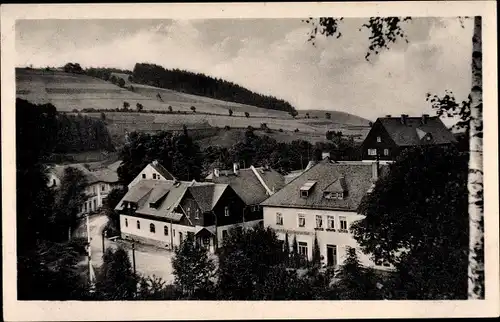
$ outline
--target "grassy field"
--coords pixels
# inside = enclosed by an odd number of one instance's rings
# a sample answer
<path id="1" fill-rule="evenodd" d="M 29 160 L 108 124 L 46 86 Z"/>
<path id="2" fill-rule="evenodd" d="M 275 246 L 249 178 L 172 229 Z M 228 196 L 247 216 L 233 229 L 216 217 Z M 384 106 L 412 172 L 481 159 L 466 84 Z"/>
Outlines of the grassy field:
<path id="1" fill-rule="evenodd" d="M 16 69 L 16 96 L 38 104 L 53 103 L 59 111 L 69 112 L 86 108 L 103 109 L 109 110 L 123 107 L 125 100 L 133 110 L 138 102 L 142 104 L 145 111 L 158 110 L 168 111 L 170 105 L 174 111 L 170 114 L 106 112 L 105 115 L 110 133 L 116 146 L 122 145 L 125 132 L 140 131 L 180 130 L 184 124 L 191 130 L 196 130 L 203 147 L 214 144 L 229 145 L 237 141 L 243 130 L 249 126 L 260 128 L 263 122 L 273 131 L 266 134 L 281 142 L 289 142 L 296 139 L 302 139 L 314 142 L 325 140 L 325 133 L 329 130 L 341 131 L 346 136 L 353 136 L 357 142 L 364 139 L 369 130 L 368 120 L 348 113 L 331 111 L 331 119 L 325 119 L 325 111 L 315 110 L 301 111 L 295 120 L 286 112 L 266 109 L 194 95 L 129 82 L 126 74 L 112 73 L 116 76 L 124 78 L 127 86 L 133 85 L 133 91 L 122 88 L 100 79 L 84 75 L 69 74 L 64 72 L 27 69 Z M 97 154 L 88 153 L 79 157 L 88 161 L 103 158 Z M 100 113 L 83 113 L 96 118 L 101 118 Z M 231 127 L 230 131 L 220 131 L 226 126 Z M 228 109 L 233 110 L 233 116 L 229 116 Z M 191 111 L 191 106 L 195 106 L 196 114 Z M 157 99 L 157 94 L 161 94 L 161 100 Z M 201 131 L 207 131 L 206 135 L 201 135 Z M 250 117 L 245 117 L 245 112 L 249 113 Z M 306 118 L 305 113 L 309 113 L 310 118 Z"/>

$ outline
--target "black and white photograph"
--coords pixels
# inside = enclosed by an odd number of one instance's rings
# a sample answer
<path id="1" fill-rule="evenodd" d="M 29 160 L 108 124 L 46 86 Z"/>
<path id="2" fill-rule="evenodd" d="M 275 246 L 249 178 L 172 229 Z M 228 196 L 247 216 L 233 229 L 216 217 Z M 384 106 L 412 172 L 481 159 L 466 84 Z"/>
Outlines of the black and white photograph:
<path id="1" fill-rule="evenodd" d="M 494 316 L 499 314 L 498 225 L 498 156 L 497 133 L 496 3 L 487 1 L 348 3 L 294 3 L 286 11 L 276 3 L 202 4 L 2 5 L 2 154 L 4 302 L 12 306 L 5 320 L 165 319 L 178 318 L 320 317 L 325 318 L 350 317 Z"/>

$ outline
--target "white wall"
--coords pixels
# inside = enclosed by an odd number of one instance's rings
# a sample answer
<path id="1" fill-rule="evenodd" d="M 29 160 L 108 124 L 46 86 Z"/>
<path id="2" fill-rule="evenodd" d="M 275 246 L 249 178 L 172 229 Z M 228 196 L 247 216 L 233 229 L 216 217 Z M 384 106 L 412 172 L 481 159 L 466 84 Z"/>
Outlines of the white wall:
<path id="1" fill-rule="evenodd" d="M 174 246 L 180 246 L 179 232 L 183 234 L 183 239 L 187 237 L 187 233 L 196 231 L 194 227 L 181 225 L 173 223 L 172 226 L 170 223 L 161 221 L 145 219 L 126 215 L 120 215 L 120 228 L 122 233 L 134 235 L 139 237 L 146 238 L 161 242 L 163 246 L 171 245 L 173 239 Z M 150 232 L 150 224 L 155 224 L 155 233 Z M 164 226 L 168 226 L 168 237 L 164 233 Z M 137 221 L 140 221 L 140 229 L 137 229 Z M 125 223 L 126 219 L 128 222 L 128 227 Z"/>
<path id="2" fill-rule="evenodd" d="M 149 163 L 139 174 L 132 182 L 130 182 L 128 186 L 129 188 L 133 186 L 138 182 L 142 180 L 153 180 L 153 174 L 157 174 L 156 175 L 157 180 L 167 181 L 165 180 L 167 179 L 160 175 L 160 173 L 155 170 Z M 147 177 L 143 178 L 143 174 L 147 175 L 145 176 Z"/>
<path id="3" fill-rule="evenodd" d="M 81 213 L 88 213 L 97 210 L 103 206 L 103 201 L 108 195 L 111 190 L 118 185 L 114 184 L 107 183 L 101 182 L 88 185 L 85 191 L 88 197 L 87 201 L 82 205 L 81 209 Z M 87 204 L 87 208 L 85 208 L 85 203 Z M 95 204 L 94 202 L 95 199 Z"/>
<path id="4" fill-rule="evenodd" d="M 345 233 L 337 231 L 340 229 L 339 215 L 347 218 L 347 230 L 352 223 L 363 218 L 363 216 L 353 212 L 291 208 L 263 207 L 264 217 L 264 226 L 276 229 L 279 240 L 285 240 L 285 234 L 288 233 L 290 247 L 292 247 L 293 238 L 296 236 L 297 242 L 307 242 L 309 260 L 312 258 L 315 234 L 317 235 L 318 242 L 321 254 L 324 258 L 324 262 L 326 265 L 327 255 L 327 245 L 336 245 L 337 249 L 337 264 L 340 265 L 344 261 L 346 254 L 346 246 L 357 248 L 356 249 L 359 259 L 362 264 L 366 266 L 376 266 L 370 259 L 370 256 L 362 253 L 360 247 L 349 232 Z M 327 216 L 334 216 L 335 220 L 335 231 L 327 231 L 328 225 Z M 323 219 L 323 230 L 316 231 L 316 215 L 321 215 Z M 305 227 L 298 227 L 298 214 L 304 214 L 306 219 Z M 281 212 L 283 219 L 283 226 L 276 225 L 276 214 Z M 376 268 L 383 268 L 380 265 Z"/>

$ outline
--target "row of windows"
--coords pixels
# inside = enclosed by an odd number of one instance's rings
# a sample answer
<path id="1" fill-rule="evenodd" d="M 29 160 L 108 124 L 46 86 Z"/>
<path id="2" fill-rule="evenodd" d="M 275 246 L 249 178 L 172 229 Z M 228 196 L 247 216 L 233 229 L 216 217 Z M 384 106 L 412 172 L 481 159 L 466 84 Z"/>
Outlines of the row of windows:
<path id="1" fill-rule="evenodd" d="M 86 213 L 88 212 L 97 210 L 97 200 L 95 199 L 91 200 L 93 201 L 88 201 L 83 204 L 82 208 L 82 212 Z"/>
<path id="2" fill-rule="evenodd" d="M 156 233 L 156 229 L 155 224 L 151 223 L 149 227 L 149 231 L 152 233 Z M 167 225 L 164 225 L 164 235 L 167 236 L 169 235 L 169 229 Z M 139 220 L 137 220 L 136 223 L 136 228 L 140 230 L 141 228 L 141 224 Z M 129 219 L 125 218 L 125 227 L 128 227 L 128 220 Z M 175 230 L 173 230 L 173 235 L 175 238 Z"/>
<path id="3" fill-rule="evenodd" d="M 92 189 L 92 191 L 91 191 L 93 194 L 97 194 L 97 186 L 93 186 Z M 107 185 L 103 184 L 101 186 L 101 192 L 105 192 L 106 190 L 106 186 Z M 88 191 L 90 192 L 90 191 L 90 187 Z"/>
<path id="4" fill-rule="evenodd" d="M 158 180 L 160 179 L 160 175 L 158 175 L 155 173 L 152 174 L 153 179 Z M 145 179 L 146 179 L 146 173 L 142 173 L 142 178 Z"/>
<path id="5" fill-rule="evenodd" d="M 377 154 L 377 149 L 368 149 L 368 155 L 372 156 L 376 156 Z M 386 156 L 390 155 L 389 154 L 389 149 L 384 149 L 383 151 L 383 155 Z"/>
<path id="6" fill-rule="evenodd" d="M 327 215 L 327 229 L 335 229 L 336 227 L 335 220 L 335 216 L 331 215 Z M 346 216 L 339 216 L 339 228 L 342 230 L 347 230 L 348 228 L 347 220 Z M 298 214 L 298 227 L 305 227 L 306 223 L 306 216 L 303 214 Z M 323 223 L 323 215 L 316 215 L 316 228 L 324 228 Z M 280 213 L 276 213 L 276 225 L 283 226 L 283 215 Z"/>
<path id="7" fill-rule="evenodd" d="M 326 259 L 325 257 L 326 262 L 325 262 L 327 266 L 336 266 L 338 262 L 337 257 L 337 245 L 326 245 L 327 252 L 326 253 Z M 302 256 L 306 258 L 308 258 L 308 243 L 306 242 L 298 242 L 298 253 Z M 346 246 L 346 251 L 351 247 L 347 246 Z"/>

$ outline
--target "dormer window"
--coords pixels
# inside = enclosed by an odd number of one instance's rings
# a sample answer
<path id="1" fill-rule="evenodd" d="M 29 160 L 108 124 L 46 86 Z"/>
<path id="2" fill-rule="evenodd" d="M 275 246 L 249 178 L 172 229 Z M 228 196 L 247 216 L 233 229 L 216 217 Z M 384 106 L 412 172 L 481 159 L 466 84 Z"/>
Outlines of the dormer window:
<path id="1" fill-rule="evenodd" d="M 312 190 L 313 188 L 316 183 L 316 181 L 307 181 L 300 189 L 300 196 L 303 198 L 307 198 Z"/>

